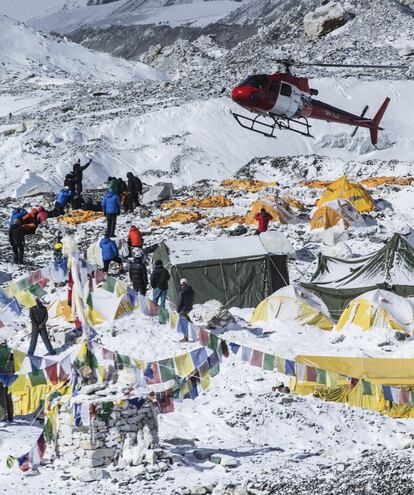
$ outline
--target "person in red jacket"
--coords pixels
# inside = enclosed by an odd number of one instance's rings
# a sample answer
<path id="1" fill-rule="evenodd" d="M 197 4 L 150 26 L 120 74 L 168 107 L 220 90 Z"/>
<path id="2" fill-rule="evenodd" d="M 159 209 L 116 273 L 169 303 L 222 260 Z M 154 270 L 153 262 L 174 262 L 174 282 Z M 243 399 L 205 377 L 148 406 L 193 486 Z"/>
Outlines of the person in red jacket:
<path id="1" fill-rule="evenodd" d="M 263 207 L 260 212 L 260 213 L 256 214 L 255 218 L 258 222 L 258 227 L 255 233 L 257 235 L 267 231 L 269 223 L 273 218 Z"/>
<path id="2" fill-rule="evenodd" d="M 141 231 L 134 225 L 132 225 L 129 230 L 128 235 L 128 242 L 130 257 L 132 252 L 133 248 L 142 248 L 144 243 Z"/>

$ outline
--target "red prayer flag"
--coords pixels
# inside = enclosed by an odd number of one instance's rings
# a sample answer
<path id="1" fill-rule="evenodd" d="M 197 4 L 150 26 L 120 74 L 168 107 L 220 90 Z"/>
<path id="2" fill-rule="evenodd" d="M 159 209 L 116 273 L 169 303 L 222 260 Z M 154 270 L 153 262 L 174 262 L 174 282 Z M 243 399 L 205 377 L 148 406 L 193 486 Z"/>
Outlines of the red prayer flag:
<path id="1" fill-rule="evenodd" d="M 209 341 L 209 333 L 206 329 L 202 328 L 200 328 L 198 338 L 199 336 L 199 342 L 203 347 L 207 346 L 207 345 Z"/>
<path id="2" fill-rule="evenodd" d="M 158 309 L 158 305 L 150 299 L 148 299 L 147 302 L 148 305 L 147 305 L 149 312 L 151 316 L 157 316 L 159 311 Z"/>
<path id="3" fill-rule="evenodd" d="M 307 381 L 313 382 L 317 382 L 317 369 L 313 367 L 307 366 Z"/>
<path id="4" fill-rule="evenodd" d="M 264 355 L 263 352 L 257 350 L 253 350 L 250 361 L 250 363 L 252 366 L 256 366 L 261 368 L 263 364 L 263 359 Z"/>
<path id="5" fill-rule="evenodd" d="M 59 382 L 58 375 L 58 363 L 55 363 L 45 368 L 45 370 L 44 370 L 48 380 L 54 385 L 55 385 Z"/>
<path id="6" fill-rule="evenodd" d="M 147 379 L 147 384 L 148 384 L 152 385 L 161 383 L 161 378 L 160 373 L 159 366 L 157 362 L 153 363 L 151 363 L 150 366 L 153 373 L 153 378 L 151 379 Z"/>
<path id="7" fill-rule="evenodd" d="M 406 390 L 400 390 L 400 403 L 405 404 L 410 403 L 410 391 Z"/>

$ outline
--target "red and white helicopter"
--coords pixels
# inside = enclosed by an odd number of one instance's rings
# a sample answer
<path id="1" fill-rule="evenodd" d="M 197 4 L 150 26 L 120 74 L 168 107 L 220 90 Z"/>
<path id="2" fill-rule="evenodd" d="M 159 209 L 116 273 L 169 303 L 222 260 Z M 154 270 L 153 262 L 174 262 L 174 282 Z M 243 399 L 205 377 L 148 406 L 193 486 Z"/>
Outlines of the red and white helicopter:
<path id="1" fill-rule="evenodd" d="M 260 74 L 250 76 L 233 89 L 231 95 L 233 101 L 250 111 L 259 115 L 253 118 L 232 112 L 238 123 L 243 127 L 268 137 L 276 137 L 274 134 L 275 130 L 289 130 L 309 137 L 313 137 L 310 132 L 311 126 L 307 119 L 315 119 L 355 126 L 353 137 L 360 126 L 370 129 L 371 141 L 373 145 L 377 144 L 379 130 L 383 130 L 379 125 L 390 101 L 390 97 L 386 97 L 373 119 L 364 118 L 369 106 L 364 108 L 360 116 L 345 111 L 313 98 L 318 94 L 317 90 L 309 87 L 308 78 L 298 77 L 291 74 L 290 67 L 294 65 L 332 67 L 392 69 L 402 69 L 406 66 L 394 65 L 361 65 L 353 64 L 297 63 L 288 59 L 276 61 L 286 67 L 285 72 L 276 72 L 270 75 Z"/>

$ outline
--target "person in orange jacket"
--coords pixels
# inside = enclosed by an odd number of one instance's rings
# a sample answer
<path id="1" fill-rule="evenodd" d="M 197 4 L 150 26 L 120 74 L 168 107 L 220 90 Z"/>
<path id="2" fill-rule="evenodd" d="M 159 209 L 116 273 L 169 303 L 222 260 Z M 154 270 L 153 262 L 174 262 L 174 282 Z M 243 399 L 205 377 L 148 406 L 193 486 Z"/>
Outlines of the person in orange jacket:
<path id="1" fill-rule="evenodd" d="M 22 219 L 23 224 L 22 226 L 24 230 L 25 234 L 34 234 L 37 228 L 38 224 L 39 223 L 37 218 L 38 212 L 37 208 L 32 208 L 29 213 L 26 214 Z"/>
<path id="2" fill-rule="evenodd" d="M 141 231 L 134 225 L 132 225 L 129 230 L 128 234 L 128 238 L 129 254 L 131 257 L 133 248 L 142 248 L 144 243 Z"/>

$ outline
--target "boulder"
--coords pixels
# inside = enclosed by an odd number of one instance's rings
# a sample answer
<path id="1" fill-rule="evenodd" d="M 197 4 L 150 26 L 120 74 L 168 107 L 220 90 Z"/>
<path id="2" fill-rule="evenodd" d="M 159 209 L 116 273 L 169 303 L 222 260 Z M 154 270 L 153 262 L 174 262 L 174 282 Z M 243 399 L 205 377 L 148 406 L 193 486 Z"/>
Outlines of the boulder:
<path id="1" fill-rule="evenodd" d="M 142 201 L 143 204 L 146 204 L 157 201 L 161 201 L 169 199 L 173 195 L 174 191 L 173 184 L 165 182 L 160 182 L 152 186 L 148 191 L 143 194 Z"/>
<path id="2" fill-rule="evenodd" d="M 305 15 L 304 20 L 304 29 L 306 34 L 310 37 L 315 38 L 323 36 L 332 31 L 342 26 L 348 21 L 350 17 L 345 10 L 341 3 L 333 1 L 328 2 Z"/>
<path id="3" fill-rule="evenodd" d="M 408 8 L 414 9 L 414 0 L 398 0 L 399 2 L 400 3 L 405 6 L 410 7 Z"/>

